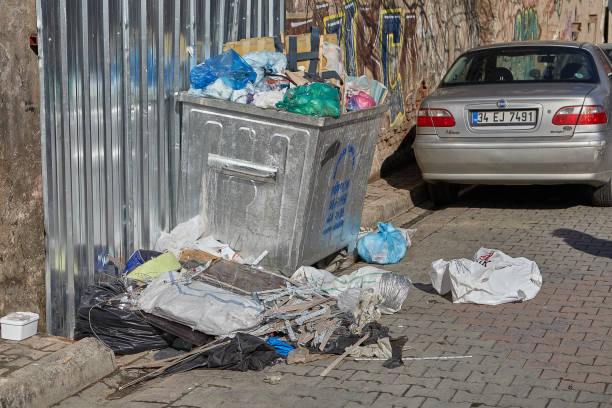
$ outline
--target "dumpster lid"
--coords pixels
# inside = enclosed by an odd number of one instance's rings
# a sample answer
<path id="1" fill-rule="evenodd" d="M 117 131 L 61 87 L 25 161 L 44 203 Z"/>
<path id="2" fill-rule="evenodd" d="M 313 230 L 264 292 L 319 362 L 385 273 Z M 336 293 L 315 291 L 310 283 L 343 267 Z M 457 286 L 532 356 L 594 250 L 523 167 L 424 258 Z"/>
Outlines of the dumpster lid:
<path id="1" fill-rule="evenodd" d="M 352 122 L 361 121 L 381 115 L 388 109 L 388 104 L 383 104 L 370 108 L 341 114 L 340 118 L 324 117 L 318 117 L 293 113 L 278 109 L 260 108 L 254 105 L 244 104 L 212 98 L 206 98 L 190 94 L 185 91 L 176 93 L 176 101 L 204 106 L 225 111 L 234 111 L 242 115 L 257 116 L 284 122 L 294 123 L 298 122 L 301 126 L 324 127 L 334 127 L 348 124 Z"/>

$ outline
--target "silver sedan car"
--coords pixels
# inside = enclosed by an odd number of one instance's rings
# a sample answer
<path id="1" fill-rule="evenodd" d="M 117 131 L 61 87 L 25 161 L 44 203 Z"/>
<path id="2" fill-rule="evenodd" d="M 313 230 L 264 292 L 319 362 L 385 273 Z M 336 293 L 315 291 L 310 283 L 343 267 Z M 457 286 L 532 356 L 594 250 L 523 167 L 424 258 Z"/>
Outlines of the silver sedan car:
<path id="1" fill-rule="evenodd" d="M 612 206 L 612 129 L 607 118 L 612 114 L 612 66 L 600 48 L 592 44 L 550 41 L 498 44 L 476 48 L 461 55 L 447 72 L 436 91 L 426 97 L 420 106 L 414 148 L 418 164 L 428 185 L 432 200 L 438 204 L 447 204 L 456 198 L 459 184 L 557 184 L 574 183 L 587 185 L 593 205 Z"/>

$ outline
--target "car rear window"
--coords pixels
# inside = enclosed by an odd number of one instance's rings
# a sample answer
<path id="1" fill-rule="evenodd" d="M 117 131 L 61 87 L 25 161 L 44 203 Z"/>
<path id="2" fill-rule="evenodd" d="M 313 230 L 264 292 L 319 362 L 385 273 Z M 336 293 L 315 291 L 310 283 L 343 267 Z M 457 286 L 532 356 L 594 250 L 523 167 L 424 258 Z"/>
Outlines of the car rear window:
<path id="1" fill-rule="evenodd" d="M 466 53 L 459 57 L 452 66 L 442 81 L 442 86 L 512 82 L 596 82 L 598 79 L 592 56 L 584 49 L 557 47 L 526 47 L 504 47 L 481 50 Z"/>

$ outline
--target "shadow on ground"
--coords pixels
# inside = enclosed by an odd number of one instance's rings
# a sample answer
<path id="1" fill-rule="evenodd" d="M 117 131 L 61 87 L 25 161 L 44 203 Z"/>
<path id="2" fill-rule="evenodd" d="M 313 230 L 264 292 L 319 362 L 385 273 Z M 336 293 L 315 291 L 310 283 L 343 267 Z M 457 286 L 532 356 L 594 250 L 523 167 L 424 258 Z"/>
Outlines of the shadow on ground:
<path id="1" fill-rule="evenodd" d="M 608 258 L 612 259 L 612 241 L 598 238 L 586 233 L 570 229 L 561 228 L 553 231 L 552 235 L 556 237 L 563 238 L 564 242 L 575 249 L 594 256 Z"/>
<path id="2" fill-rule="evenodd" d="M 532 209 L 565 209 L 582 205 L 590 205 L 586 199 L 585 190 L 584 186 L 578 185 L 557 185 L 501 186 L 479 185 L 469 189 L 461 195 L 458 201 L 450 206 L 461 207 L 468 205 L 471 207 L 484 208 Z"/>

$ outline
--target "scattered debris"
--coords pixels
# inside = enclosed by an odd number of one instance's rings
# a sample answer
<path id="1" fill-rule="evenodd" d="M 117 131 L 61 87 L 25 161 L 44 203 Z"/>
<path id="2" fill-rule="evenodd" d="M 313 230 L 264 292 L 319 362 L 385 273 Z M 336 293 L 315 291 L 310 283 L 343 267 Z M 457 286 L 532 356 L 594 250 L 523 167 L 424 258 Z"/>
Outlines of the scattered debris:
<path id="1" fill-rule="evenodd" d="M 309 349 L 300 347 L 289 352 L 287 356 L 287 364 L 294 364 L 307 363 L 319 360 L 328 358 L 333 356 L 333 354 L 314 354 L 310 353 Z"/>
<path id="2" fill-rule="evenodd" d="M 345 352 L 338 357 L 322 372 L 321 372 L 320 376 L 324 377 L 337 365 L 347 356 L 351 353 L 355 351 L 369 336 L 369 334 L 366 334 L 353 345 L 348 348 Z"/>
<path id="3" fill-rule="evenodd" d="M 279 384 L 282 378 L 282 376 L 280 375 L 268 375 L 262 380 L 265 382 L 272 385 L 276 385 Z"/>

